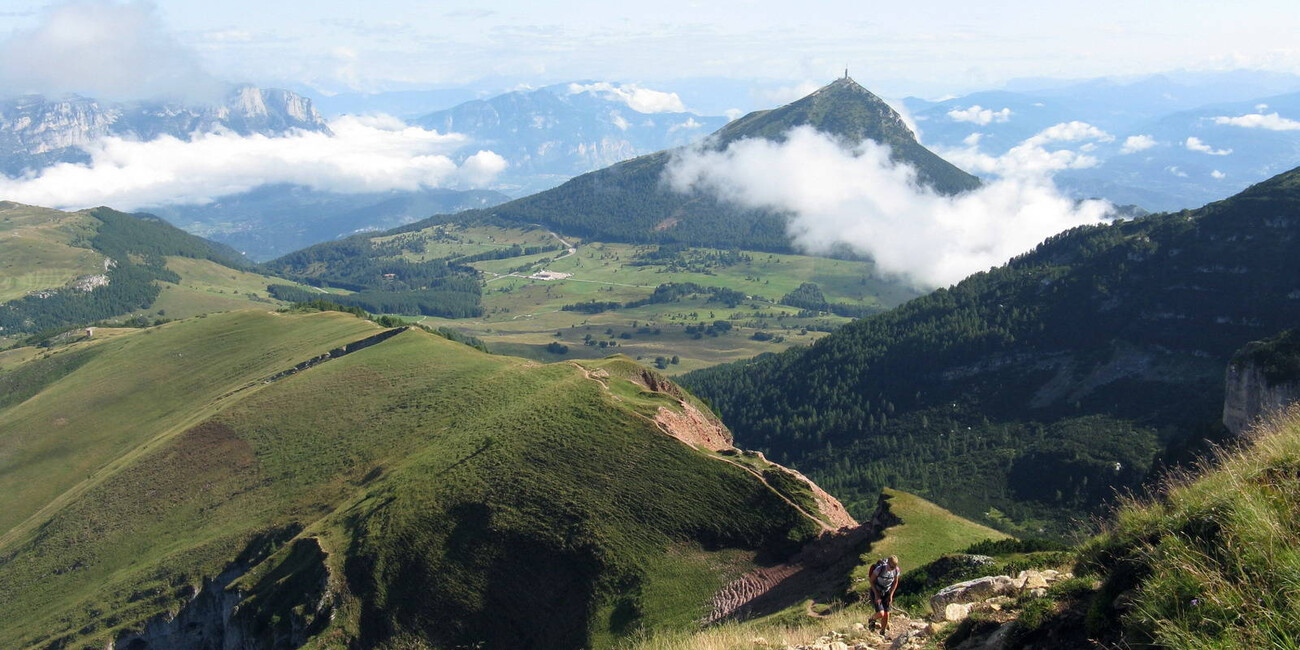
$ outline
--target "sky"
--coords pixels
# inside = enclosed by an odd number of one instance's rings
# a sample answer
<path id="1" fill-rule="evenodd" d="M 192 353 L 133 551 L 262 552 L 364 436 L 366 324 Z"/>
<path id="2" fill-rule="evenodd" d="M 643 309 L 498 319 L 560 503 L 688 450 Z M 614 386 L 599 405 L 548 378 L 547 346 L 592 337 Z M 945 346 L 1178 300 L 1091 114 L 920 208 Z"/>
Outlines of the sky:
<path id="1" fill-rule="evenodd" d="M 225 0 L 221 2 L 100 0 L 134 6 L 150 16 L 197 67 L 220 79 L 272 85 L 302 85 L 324 92 L 377 91 L 475 86 L 498 89 L 517 84 L 539 85 L 577 80 L 602 80 L 661 84 L 697 78 L 756 79 L 793 85 L 834 79 L 847 64 L 854 76 L 881 94 L 931 96 L 987 88 L 1022 77 L 1076 78 L 1142 74 L 1174 69 L 1207 70 L 1242 68 L 1300 73 L 1300 15 L 1293 0 L 1250 0 L 1242 2 L 1095 0 L 1013 0 L 984 3 L 955 0 L 908 2 L 788 2 L 784 0 L 660 0 L 649 2 L 499 0 L 473 3 L 402 0 Z M 59 4 L 38 0 L 6 0 L 0 12 L 0 34 L 36 29 Z"/>

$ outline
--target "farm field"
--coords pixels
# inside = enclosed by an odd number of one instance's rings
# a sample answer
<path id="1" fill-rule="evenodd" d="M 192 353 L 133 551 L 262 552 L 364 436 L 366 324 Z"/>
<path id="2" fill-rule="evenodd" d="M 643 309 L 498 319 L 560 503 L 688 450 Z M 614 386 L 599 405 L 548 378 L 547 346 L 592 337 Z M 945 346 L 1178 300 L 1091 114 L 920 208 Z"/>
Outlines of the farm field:
<path id="1" fill-rule="evenodd" d="M 553 234 L 542 228 L 506 228 L 491 226 L 440 225 L 417 232 L 378 238 L 374 242 L 403 242 L 403 259 L 474 256 L 490 251 L 568 244 L 568 248 L 532 254 L 468 262 L 483 275 L 483 317 L 464 319 L 416 317 L 424 325 L 451 327 L 485 341 L 496 352 L 549 362 L 567 358 L 598 358 L 618 351 L 672 374 L 809 344 L 851 319 L 826 312 L 814 313 L 779 303 L 784 296 L 806 283 L 816 283 L 829 303 L 883 311 L 920 294 L 895 279 L 877 273 L 872 262 L 775 253 L 582 241 Z M 669 302 L 648 302 L 658 286 L 671 283 L 692 283 L 706 290 Z M 566 306 L 592 302 L 625 304 L 638 301 L 648 304 L 604 310 L 564 310 Z M 745 298 L 730 303 L 706 292 L 714 288 L 739 292 Z"/>

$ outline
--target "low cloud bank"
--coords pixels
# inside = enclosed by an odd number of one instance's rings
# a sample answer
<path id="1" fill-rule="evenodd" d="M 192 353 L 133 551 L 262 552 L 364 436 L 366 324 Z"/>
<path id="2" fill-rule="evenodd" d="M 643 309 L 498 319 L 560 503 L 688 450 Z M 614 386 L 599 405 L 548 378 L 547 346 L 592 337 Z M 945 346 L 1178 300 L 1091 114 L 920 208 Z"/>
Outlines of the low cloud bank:
<path id="1" fill-rule="evenodd" d="M 1104 201 L 1077 202 L 1058 193 L 1044 169 L 1059 169 L 1063 161 L 1026 154 L 1026 149 L 1041 149 L 1049 141 L 1106 137 L 1099 129 L 1080 123 L 1059 125 L 1026 141 L 1020 155 L 1001 163 L 989 156 L 989 167 L 1010 172 L 974 191 L 953 197 L 943 196 L 918 184 L 915 168 L 891 161 L 889 148 L 870 141 L 849 149 L 809 127 L 792 128 L 782 144 L 756 138 L 734 142 L 724 152 L 698 147 L 679 154 L 665 171 L 665 182 L 678 192 L 705 192 L 742 207 L 771 209 L 790 213 L 789 232 L 799 247 L 818 254 L 842 243 L 871 256 L 882 271 L 903 275 L 926 287 L 947 286 L 975 272 L 999 265 L 1032 248 L 1047 237 L 1074 226 L 1103 222 L 1112 206 Z M 1038 173 L 1029 173 L 1031 165 L 1040 165 Z"/>
<path id="2" fill-rule="evenodd" d="M 25 178 L 0 177 L 0 197 L 18 202 L 68 209 L 107 205 L 126 210 L 155 205 L 207 203 L 220 196 L 247 191 L 266 184 L 291 183 L 323 191 L 348 193 L 445 187 L 478 187 L 488 184 L 508 165 L 504 158 L 492 151 L 480 151 L 457 164 L 449 155 L 465 143 L 465 137 L 408 126 L 392 117 L 342 117 L 329 123 L 334 135 L 299 131 L 283 137 L 247 136 L 225 133 L 196 134 L 188 141 L 168 136 L 145 142 L 109 137 L 86 148 L 92 159 L 89 164 L 57 164 Z"/>

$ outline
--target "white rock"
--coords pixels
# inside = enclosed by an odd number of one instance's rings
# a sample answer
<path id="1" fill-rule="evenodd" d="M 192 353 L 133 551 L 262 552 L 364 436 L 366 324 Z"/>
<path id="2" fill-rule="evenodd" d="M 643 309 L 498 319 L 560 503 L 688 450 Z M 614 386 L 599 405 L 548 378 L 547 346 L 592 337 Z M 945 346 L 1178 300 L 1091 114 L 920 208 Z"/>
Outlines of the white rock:
<path id="1" fill-rule="evenodd" d="M 944 607 L 942 619 L 949 622 L 957 622 L 963 620 L 969 616 L 970 608 L 970 604 L 954 603 L 949 603 Z"/>
<path id="2" fill-rule="evenodd" d="M 830 650 L 849 650 L 848 645 L 840 641 L 835 641 L 829 645 Z"/>
<path id="3" fill-rule="evenodd" d="M 955 584 L 945 588 L 932 597 L 930 601 L 931 609 L 936 618 L 940 618 L 946 606 L 953 603 L 969 603 L 987 599 L 991 597 L 1016 592 L 1015 580 L 1007 576 L 994 576 L 975 579 Z"/>
<path id="4" fill-rule="evenodd" d="M 1022 590 L 1031 590 L 1045 588 L 1049 585 L 1047 574 L 1034 571 L 1029 571 L 1024 583 L 1021 587 Z"/>

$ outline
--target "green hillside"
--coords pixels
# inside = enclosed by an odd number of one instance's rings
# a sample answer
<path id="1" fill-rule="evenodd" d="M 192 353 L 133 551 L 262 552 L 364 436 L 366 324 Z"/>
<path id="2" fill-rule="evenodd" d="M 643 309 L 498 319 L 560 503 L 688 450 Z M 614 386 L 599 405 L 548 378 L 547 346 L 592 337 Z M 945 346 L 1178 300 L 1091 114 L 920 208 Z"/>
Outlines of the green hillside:
<path id="1" fill-rule="evenodd" d="M 263 309 L 193 318 L 19 357 L 8 355 L 0 377 L 0 590 L 0 646 L 11 647 L 172 647 L 185 638 L 249 638 L 310 647 L 610 647 L 639 630 L 688 628 L 705 613 L 712 592 L 758 560 L 780 559 L 824 527 L 793 504 L 811 502 L 809 493 L 775 491 L 753 469 L 667 436 L 653 417 L 686 409 L 669 384 L 623 359 L 545 365 L 487 354 L 417 329 L 392 331 L 341 313 L 275 313 Z M 213 613 L 238 603 L 238 613 L 225 625 Z"/>
<path id="2" fill-rule="evenodd" d="M 0 204 L 0 340 L 105 320 L 137 316 L 151 321 L 172 311 L 172 318 L 225 309 L 247 307 L 253 302 L 280 304 L 266 296 L 266 279 L 249 284 L 248 264 L 233 250 L 186 233 L 151 215 L 130 215 L 103 207 L 72 213 L 5 202 Z"/>
<path id="3" fill-rule="evenodd" d="M 1165 463 L 1194 458 L 1197 442 L 1219 434 L 1225 368 L 1233 352 L 1249 341 L 1270 336 L 1300 321 L 1300 259 L 1294 253 L 1300 229 L 1300 170 L 1294 170 L 1201 209 L 1073 230 L 1053 237 L 1008 264 L 884 313 L 852 323 L 808 348 L 685 375 L 687 386 L 712 401 L 742 444 L 759 449 L 810 474 L 860 516 L 884 485 L 911 490 L 958 512 L 1012 530 L 1069 529 L 1068 521 L 1108 500 L 1115 490 L 1137 490 Z"/>
<path id="4" fill-rule="evenodd" d="M 632 159 L 573 179 L 555 188 L 484 211 L 496 217 L 527 223 L 540 223 L 568 234 L 595 240 L 636 243 L 677 242 L 700 246 L 789 252 L 790 244 L 783 215 L 768 211 L 743 210 L 721 203 L 708 196 L 679 194 L 663 186 L 662 173 L 676 152 L 665 151 Z M 715 133 L 710 146 L 722 147 L 741 138 L 779 139 L 793 127 L 808 125 L 853 145 L 869 139 L 891 146 L 893 159 L 916 167 L 921 180 L 944 194 L 954 194 L 977 187 L 980 181 L 921 146 L 896 112 L 880 99 L 850 79 L 837 80 L 810 95 L 780 108 L 752 113 L 730 123 Z"/>
<path id="5" fill-rule="evenodd" d="M 1300 637 L 1300 614 L 1294 578 L 1300 571 L 1300 523 L 1295 514 L 1300 505 L 1300 486 L 1295 477 L 1300 465 L 1300 415 L 1295 411 L 1275 419 L 1257 439 L 1239 452 L 1224 454 L 1202 467 L 1203 474 L 1173 482 L 1158 501 L 1131 501 L 1115 513 L 1103 534 L 1081 545 L 1081 568 L 1104 580 L 1101 589 L 1088 601 L 1087 632 L 1092 638 L 1125 639 L 1132 645 L 1177 648 L 1295 648 Z"/>

